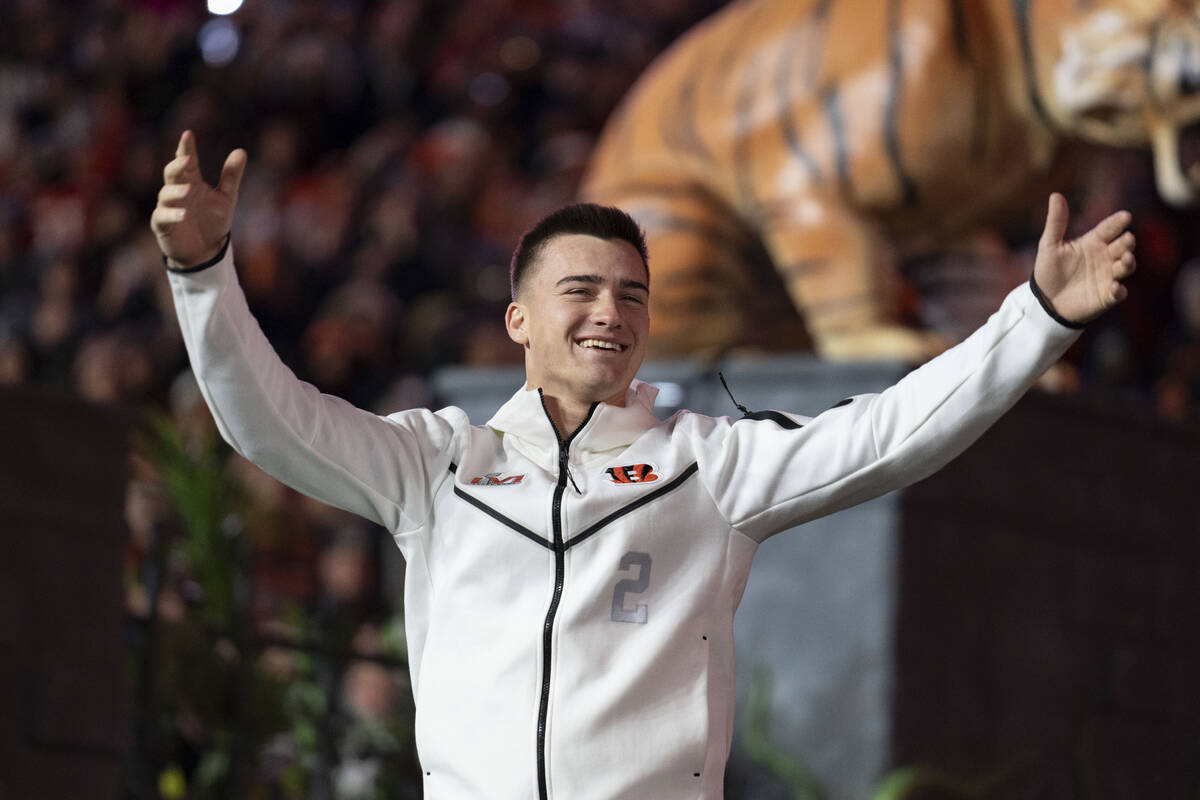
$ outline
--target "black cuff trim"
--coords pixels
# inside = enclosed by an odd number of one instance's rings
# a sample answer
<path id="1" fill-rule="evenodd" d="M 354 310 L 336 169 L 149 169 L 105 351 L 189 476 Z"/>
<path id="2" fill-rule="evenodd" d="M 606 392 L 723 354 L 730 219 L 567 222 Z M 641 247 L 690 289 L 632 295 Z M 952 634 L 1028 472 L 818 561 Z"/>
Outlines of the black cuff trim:
<path id="1" fill-rule="evenodd" d="M 187 274 L 194 273 L 205 270 L 219 263 L 224 257 L 230 244 L 231 234 L 227 233 L 225 237 L 223 245 L 217 255 L 213 258 L 200 264 L 189 267 L 173 267 L 168 264 L 167 256 L 163 255 L 163 259 L 164 267 L 170 272 L 177 274 Z"/>
<path id="2" fill-rule="evenodd" d="M 1050 317 L 1060 324 L 1068 328 L 1076 330 L 1082 330 L 1086 328 L 1086 323 L 1073 322 L 1066 319 L 1060 315 L 1054 310 L 1036 282 L 1032 273 L 1029 281 L 1030 287 L 1036 299 Z"/>

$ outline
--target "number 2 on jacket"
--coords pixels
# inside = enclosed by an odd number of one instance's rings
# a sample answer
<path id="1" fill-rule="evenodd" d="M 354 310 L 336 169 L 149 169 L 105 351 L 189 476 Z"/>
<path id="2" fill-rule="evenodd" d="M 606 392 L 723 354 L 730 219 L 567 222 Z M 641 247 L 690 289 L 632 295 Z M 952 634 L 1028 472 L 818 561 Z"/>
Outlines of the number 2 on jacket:
<path id="1" fill-rule="evenodd" d="M 637 567 L 637 576 L 619 581 L 614 588 L 611 617 L 613 621 L 645 624 L 648 617 L 648 606 L 639 602 L 633 609 L 625 608 L 625 594 L 630 593 L 642 593 L 648 588 L 650 575 L 651 559 L 649 553 L 633 551 L 625 554 L 620 561 L 620 567 L 622 571 Z"/>

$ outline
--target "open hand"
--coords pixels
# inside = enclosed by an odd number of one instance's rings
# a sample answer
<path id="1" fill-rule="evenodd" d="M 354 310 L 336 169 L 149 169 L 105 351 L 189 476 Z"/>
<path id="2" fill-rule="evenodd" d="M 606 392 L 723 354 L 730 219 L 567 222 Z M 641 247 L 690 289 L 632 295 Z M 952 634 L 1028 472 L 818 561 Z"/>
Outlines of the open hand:
<path id="1" fill-rule="evenodd" d="M 1128 211 L 1119 211 L 1106 218 L 1082 236 L 1071 241 L 1063 241 L 1069 219 L 1067 203 L 1061 193 L 1051 193 L 1045 227 L 1039 243 L 1034 269 L 1034 278 L 1042 293 L 1059 316 L 1073 323 L 1085 323 L 1124 300 L 1128 289 L 1120 282 L 1133 274 L 1136 266 L 1133 251 L 1135 242 L 1133 234 L 1125 230 L 1132 218 Z"/>
<path id="2" fill-rule="evenodd" d="M 157 205 L 151 216 L 151 227 L 170 266 L 186 268 L 213 259 L 220 251 L 231 226 L 241 180 L 247 163 L 247 152 L 239 148 L 230 153 L 224 164 L 218 184 L 214 187 L 205 183 L 201 174 L 194 134 L 189 130 L 182 133 L 174 159 L 164 167 L 164 186 L 159 192 Z"/>

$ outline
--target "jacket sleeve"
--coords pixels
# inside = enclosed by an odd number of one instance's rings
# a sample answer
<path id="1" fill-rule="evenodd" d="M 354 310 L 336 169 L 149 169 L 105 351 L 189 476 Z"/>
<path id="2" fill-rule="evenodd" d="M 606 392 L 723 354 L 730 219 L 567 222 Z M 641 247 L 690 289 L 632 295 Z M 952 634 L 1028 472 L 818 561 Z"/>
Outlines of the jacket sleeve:
<path id="1" fill-rule="evenodd" d="M 431 476 L 440 476 L 451 457 L 453 409 L 437 414 L 423 409 L 383 417 L 365 411 L 299 380 L 279 359 L 251 315 L 234 270 L 231 247 L 220 262 L 200 272 L 168 274 L 186 348 L 200 388 L 222 436 L 238 452 L 286 484 L 317 499 L 361 515 L 396 533 L 412 529 L 425 520 L 432 503 Z"/>
<path id="2" fill-rule="evenodd" d="M 813 419 L 779 414 L 740 419 L 697 419 L 694 436 L 700 474 L 729 524 L 757 541 L 810 520 L 862 502 L 925 478 L 957 456 L 1018 400 L 1037 378 L 1061 356 L 1080 333 L 1052 320 L 1026 284 L 1013 290 L 989 320 L 966 340 L 918 368 L 882 393 L 850 397 Z"/>

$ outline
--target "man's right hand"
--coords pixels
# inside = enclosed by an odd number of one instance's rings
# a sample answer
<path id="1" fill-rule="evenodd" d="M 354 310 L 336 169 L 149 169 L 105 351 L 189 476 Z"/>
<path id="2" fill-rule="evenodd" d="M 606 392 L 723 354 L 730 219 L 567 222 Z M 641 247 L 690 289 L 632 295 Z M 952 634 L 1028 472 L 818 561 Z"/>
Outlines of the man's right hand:
<path id="1" fill-rule="evenodd" d="M 180 138 L 175 157 L 164 169 L 164 186 L 159 192 L 157 205 L 151 216 L 151 227 L 170 267 L 187 268 L 214 259 L 221 250 L 230 230 L 240 184 L 248 158 L 245 150 L 239 148 L 230 153 L 224 164 L 218 184 L 214 187 L 205 183 L 201 174 L 194 134 L 189 129 Z"/>

